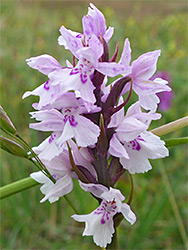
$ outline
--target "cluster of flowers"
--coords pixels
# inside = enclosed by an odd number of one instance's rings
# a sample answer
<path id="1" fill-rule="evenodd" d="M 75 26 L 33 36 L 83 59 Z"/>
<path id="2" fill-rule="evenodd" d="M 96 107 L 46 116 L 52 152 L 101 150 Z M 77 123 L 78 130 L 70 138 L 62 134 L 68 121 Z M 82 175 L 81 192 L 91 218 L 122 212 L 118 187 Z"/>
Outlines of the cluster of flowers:
<path id="1" fill-rule="evenodd" d="M 73 65 L 67 60 L 67 67 L 61 66 L 56 59 L 47 54 L 28 59 L 27 64 L 31 67 L 40 71 L 49 78 L 46 82 L 34 90 L 24 93 L 23 98 L 32 95 L 39 96 L 39 102 L 32 105 L 36 111 L 30 113 L 38 122 L 29 124 L 31 128 L 42 131 L 52 131 L 51 135 L 38 146 L 33 148 L 53 178 L 54 182 L 48 178 L 41 172 L 32 173 L 30 177 L 43 184 L 39 190 L 45 195 L 41 202 L 48 200 L 52 203 L 56 201 L 61 197 L 71 192 L 73 188 L 73 178 L 78 179 L 82 189 L 91 193 L 100 203 L 99 207 L 88 215 L 72 215 L 76 221 L 86 222 L 86 226 L 83 235 L 92 235 L 95 243 L 101 247 L 105 247 L 111 242 L 114 231 L 114 216 L 121 213 L 127 221 L 132 224 L 137 220 L 128 203 L 122 202 L 125 198 L 120 191 L 112 187 L 126 170 L 131 174 L 148 172 L 151 168 L 149 160 L 168 156 L 168 151 L 161 139 L 147 130 L 151 122 L 161 117 L 156 111 L 159 100 L 157 93 L 171 90 L 166 81 L 160 78 L 151 79 L 156 70 L 156 64 L 161 52 L 158 50 L 146 53 L 131 63 L 131 53 L 130 42 L 126 38 L 120 60 L 116 63 L 119 48 L 117 44 L 113 57 L 109 60 L 109 50 L 108 43 L 114 32 L 113 26 L 107 29 L 104 16 L 94 5 L 90 4 L 88 14 L 82 18 L 83 33 L 79 33 L 69 30 L 62 26 L 60 30 L 61 35 L 58 39 L 58 43 L 73 54 Z M 133 90 L 138 96 L 138 101 L 128 108 L 126 106 Z M 120 77 L 109 86 L 107 77 L 116 77 Z M 127 114 L 124 114 L 125 106 Z"/>

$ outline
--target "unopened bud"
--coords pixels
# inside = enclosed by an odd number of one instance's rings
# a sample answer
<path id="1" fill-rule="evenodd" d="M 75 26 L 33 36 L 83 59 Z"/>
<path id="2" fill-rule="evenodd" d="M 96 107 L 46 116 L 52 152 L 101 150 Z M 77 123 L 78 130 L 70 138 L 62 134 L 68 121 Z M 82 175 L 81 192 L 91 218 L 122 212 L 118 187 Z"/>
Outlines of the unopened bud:
<path id="1" fill-rule="evenodd" d="M 98 154 L 100 154 L 101 157 L 104 158 L 107 156 L 108 148 L 109 147 L 108 144 L 108 140 L 106 134 L 104 123 L 103 115 L 101 113 L 100 120 L 100 135 L 99 135 L 97 144 Z"/>
<path id="2" fill-rule="evenodd" d="M 29 157 L 26 150 L 21 146 L 14 141 L 11 140 L 4 137 L 0 136 L 0 148 L 16 156 L 24 158 L 29 158 Z"/>
<path id="3" fill-rule="evenodd" d="M 2 107 L 1 105 L 0 107 L 0 129 L 6 133 L 7 132 L 8 132 L 15 135 L 16 133 L 16 129 L 13 124 L 9 117 L 8 117 L 6 113 Z"/>

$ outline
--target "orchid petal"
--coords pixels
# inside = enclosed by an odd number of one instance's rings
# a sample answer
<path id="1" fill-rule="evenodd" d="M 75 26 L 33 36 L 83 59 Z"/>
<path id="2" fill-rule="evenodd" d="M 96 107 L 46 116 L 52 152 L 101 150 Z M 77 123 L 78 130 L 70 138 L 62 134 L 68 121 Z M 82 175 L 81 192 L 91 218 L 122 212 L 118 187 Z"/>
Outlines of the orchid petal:
<path id="1" fill-rule="evenodd" d="M 126 150 L 120 142 L 114 134 L 110 141 L 109 151 L 108 152 L 112 155 L 116 157 L 122 157 L 129 158 L 129 157 Z"/>
<path id="2" fill-rule="evenodd" d="M 35 57 L 32 57 L 28 59 L 26 59 L 27 64 L 32 68 L 36 69 L 42 73 L 46 75 L 47 75 L 52 72 L 56 70 L 61 69 L 62 67 L 58 62 L 58 61 L 51 56 L 46 54 L 43 55 Z"/>
<path id="3" fill-rule="evenodd" d="M 74 36 L 73 33 L 68 30 L 63 26 L 61 26 L 60 31 L 64 40 L 66 41 L 66 45 L 71 52 L 76 58 L 77 56 L 77 51 L 82 48 L 83 48 L 83 45 L 81 39 Z M 61 43 L 62 45 L 62 39 L 58 41 Z M 65 43 L 64 41 L 63 46 Z"/>
<path id="4" fill-rule="evenodd" d="M 125 71 L 128 73 L 131 71 L 127 70 L 125 70 L 127 69 L 123 66 L 117 63 L 113 62 L 99 62 L 97 67 L 96 68 L 98 71 L 105 75 L 112 77 L 114 77 L 120 74 L 125 73 Z"/>
<path id="5" fill-rule="evenodd" d="M 73 188 L 73 185 L 72 178 L 67 174 L 64 176 L 55 183 L 53 187 L 50 191 L 50 192 L 47 193 L 44 198 L 40 201 L 41 203 L 45 201 L 51 197 L 61 197 L 71 192 Z"/>
<path id="6" fill-rule="evenodd" d="M 131 57 L 131 50 L 130 43 L 128 38 L 126 38 L 124 45 L 123 51 L 120 59 L 119 63 L 125 66 L 129 66 L 130 65 Z"/>
<path id="7" fill-rule="evenodd" d="M 134 79 L 138 78 L 142 79 L 146 79 L 146 80 L 152 77 L 156 70 L 156 66 L 158 58 L 160 55 L 161 51 L 159 50 L 154 50 L 156 51 L 148 52 L 142 55 L 132 63 L 132 74 Z"/>
<path id="8" fill-rule="evenodd" d="M 113 35 L 114 31 L 114 27 L 109 27 L 106 31 L 103 37 L 107 43 L 109 40 L 110 40 Z"/>
<path id="9" fill-rule="evenodd" d="M 87 184 L 80 181 L 79 182 L 80 187 L 84 190 L 84 191 L 92 193 L 93 195 L 99 198 L 101 198 L 101 196 L 103 193 L 108 191 L 108 188 L 100 184 Z"/>
<path id="10" fill-rule="evenodd" d="M 121 211 L 126 220 L 130 222 L 131 224 L 131 225 L 135 223 L 136 220 L 136 216 L 135 215 L 131 210 L 129 205 L 125 203 L 122 203 Z"/>

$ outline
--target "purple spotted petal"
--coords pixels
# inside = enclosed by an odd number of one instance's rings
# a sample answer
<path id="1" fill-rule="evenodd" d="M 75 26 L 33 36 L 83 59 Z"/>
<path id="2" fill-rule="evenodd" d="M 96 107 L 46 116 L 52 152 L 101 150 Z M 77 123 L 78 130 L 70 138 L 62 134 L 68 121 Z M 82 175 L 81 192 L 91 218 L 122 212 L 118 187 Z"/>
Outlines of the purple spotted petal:
<path id="1" fill-rule="evenodd" d="M 28 59 L 26 59 L 27 64 L 32 68 L 36 69 L 42 73 L 46 75 L 47 75 L 52 72 L 56 70 L 61 69 L 62 67 L 58 62 L 58 61 L 51 56 L 45 54 L 40 56 L 34 57 L 32 57 Z"/>
<path id="2" fill-rule="evenodd" d="M 82 42 L 80 38 L 74 36 L 72 32 L 68 30 L 63 26 L 61 26 L 60 31 L 63 38 L 65 42 L 67 47 L 76 58 L 77 56 L 77 51 L 83 47 L 83 46 Z"/>

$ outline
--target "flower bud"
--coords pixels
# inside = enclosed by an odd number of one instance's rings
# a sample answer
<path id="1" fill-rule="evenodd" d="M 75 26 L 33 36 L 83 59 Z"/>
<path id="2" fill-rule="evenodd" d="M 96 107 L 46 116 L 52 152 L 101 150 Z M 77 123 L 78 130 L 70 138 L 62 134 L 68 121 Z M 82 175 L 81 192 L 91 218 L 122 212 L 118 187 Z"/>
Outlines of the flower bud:
<path id="1" fill-rule="evenodd" d="M 28 158 L 29 157 L 25 149 L 21 146 L 15 142 L 11 140 L 4 137 L 0 136 L 0 148 L 16 156 L 24 158 Z"/>
<path id="2" fill-rule="evenodd" d="M 10 119 L 7 115 L 5 111 L 4 110 L 0 104 L 0 129 L 6 133 L 8 132 L 12 134 L 16 134 L 16 129 Z"/>

